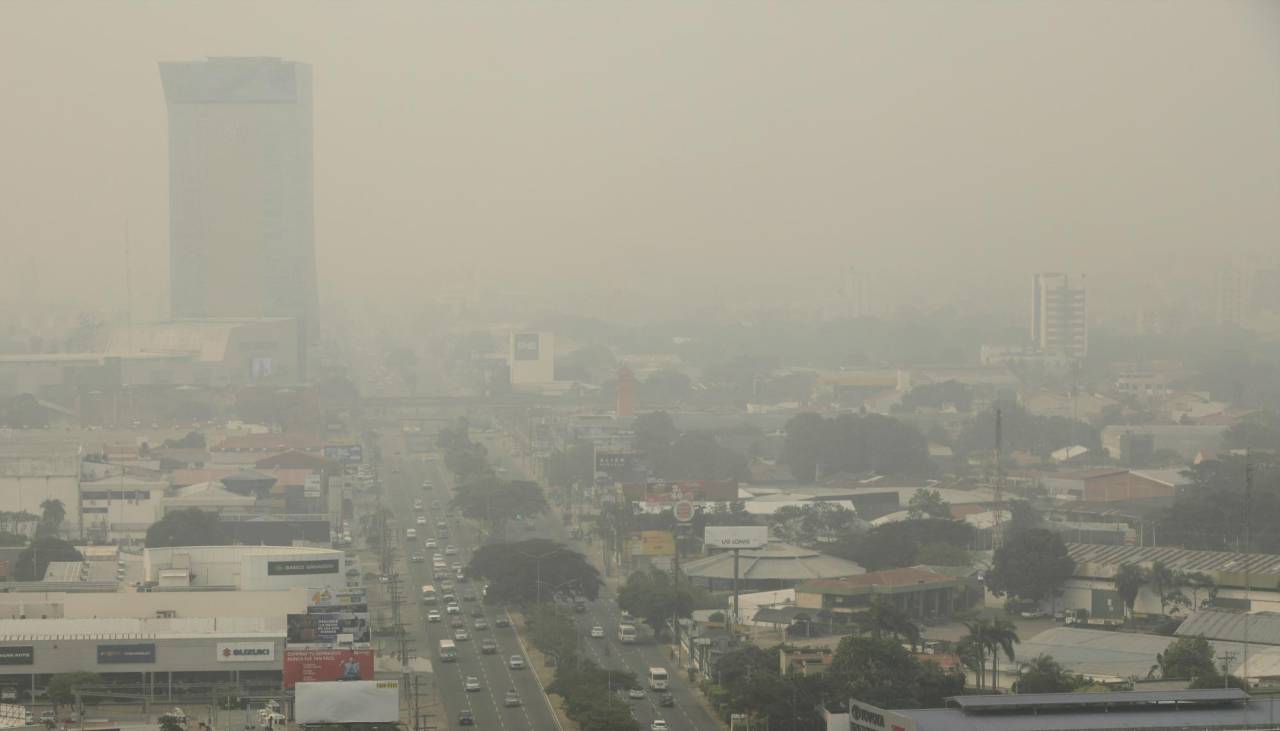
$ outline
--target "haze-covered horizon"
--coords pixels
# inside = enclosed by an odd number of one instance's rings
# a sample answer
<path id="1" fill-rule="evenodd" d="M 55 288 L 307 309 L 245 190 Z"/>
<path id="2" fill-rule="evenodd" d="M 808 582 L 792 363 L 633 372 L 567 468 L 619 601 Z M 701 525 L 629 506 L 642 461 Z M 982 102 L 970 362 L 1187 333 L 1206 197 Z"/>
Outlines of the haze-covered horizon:
<path id="1" fill-rule="evenodd" d="M 165 5 L 14 3 L 0 8 L 0 85 L 8 102 L 0 127 L 6 150 L 0 235 L 8 263 L 0 280 L 7 297 L 123 308 L 127 227 L 135 318 L 164 317 L 168 300 L 167 120 L 157 64 L 215 56 L 277 56 L 312 65 L 315 82 L 315 223 L 321 300 L 416 305 L 465 284 L 473 296 L 512 291 L 571 310 L 579 292 L 708 304 L 784 303 L 836 287 L 835 272 L 850 266 L 868 274 L 879 305 L 1017 301 L 1034 270 L 1088 272 L 1093 307 L 1210 297 L 1212 266 L 1227 254 L 1275 255 L 1280 218 L 1280 8 L 1270 3 L 827 3 L 796 5 L 688 3 L 504 6 L 397 3 L 374 6 L 301 3 Z"/>

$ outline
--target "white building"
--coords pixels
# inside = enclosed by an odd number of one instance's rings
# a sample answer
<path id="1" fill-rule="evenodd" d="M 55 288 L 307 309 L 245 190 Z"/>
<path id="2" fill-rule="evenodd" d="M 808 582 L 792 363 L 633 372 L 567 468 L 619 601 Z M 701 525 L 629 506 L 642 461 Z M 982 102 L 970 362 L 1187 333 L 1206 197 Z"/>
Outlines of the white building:
<path id="1" fill-rule="evenodd" d="M 180 589 L 194 587 L 221 587 L 249 591 L 282 590 L 294 588 L 345 590 L 346 559 L 342 551 L 323 548 L 294 546 L 198 546 L 149 548 L 144 551 L 144 580 L 162 589 Z"/>
<path id="2" fill-rule="evenodd" d="M 1032 312 L 1030 327 L 1031 339 L 1042 352 L 1061 354 L 1076 359 L 1086 357 L 1088 346 L 1088 333 L 1086 289 L 1083 284 L 1072 286 L 1069 275 L 1057 273 L 1038 273 L 1033 275 Z"/>
<path id="3" fill-rule="evenodd" d="M 510 382 L 513 386 L 550 384 L 555 381 L 554 368 L 555 351 L 553 334 L 548 332 L 513 332 L 510 337 L 508 360 L 510 372 Z"/>
<path id="4" fill-rule="evenodd" d="M 42 512 L 41 504 L 47 500 L 60 500 L 65 510 L 63 533 L 70 535 L 78 534 L 81 522 L 79 491 L 81 448 L 77 441 L 43 441 L 25 440 L 18 442 L 0 442 L 0 509 L 11 512 L 26 512 L 39 516 Z"/>

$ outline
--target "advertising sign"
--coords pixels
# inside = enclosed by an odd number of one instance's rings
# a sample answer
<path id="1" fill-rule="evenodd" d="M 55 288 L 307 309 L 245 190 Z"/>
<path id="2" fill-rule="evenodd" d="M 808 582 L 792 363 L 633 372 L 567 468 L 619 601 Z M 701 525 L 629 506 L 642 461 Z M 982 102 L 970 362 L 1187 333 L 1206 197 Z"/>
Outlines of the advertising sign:
<path id="1" fill-rule="evenodd" d="M 323 485 L 321 476 L 317 475 L 308 475 L 304 481 L 304 488 L 303 493 L 305 498 L 318 498 L 322 496 L 322 487 Z"/>
<path id="2" fill-rule="evenodd" d="M 540 337 L 538 333 L 516 333 L 513 337 L 513 358 L 517 361 L 535 361 L 539 360 L 540 354 Z"/>
<path id="3" fill-rule="evenodd" d="M 383 723 L 388 724 L 398 723 L 400 716 L 399 708 L 400 696 L 399 680 L 379 680 L 374 681 L 326 682 L 300 682 L 295 687 L 295 722 L 300 725 L 319 724 Z"/>
<path id="4" fill-rule="evenodd" d="M 316 649 L 286 649 L 284 655 L 283 675 L 285 688 L 293 688 L 297 683 L 345 681 L 373 680 L 374 671 L 373 650 L 358 650 L 315 648 Z"/>
<path id="5" fill-rule="evenodd" d="M 269 662 L 275 660 L 275 642 L 230 642 L 217 644 L 216 657 L 217 662 Z"/>
<path id="6" fill-rule="evenodd" d="M 687 500 L 682 500 L 675 503 L 673 507 L 674 516 L 679 523 L 687 523 L 691 521 L 694 514 L 694 508 L 693 503 Z"/>
<path id="7" fill-rule="evenodd" d="M 30 665 L 34 664 L 34 646 L 4 646 L 0 648 L 0 665 Z"/>
<path id="8" fill-rule="evenodd" d="M 705 528 L 704 537 L 704 543 L 706 547 L 728 549 L 747 549 L 762 548 L 768 544 L 768 526 L 710 526 Z"/>
<path id="9" fill-rule="evenodd" d="M 361 444 L 330 444 L 324 446 L 322 450 L 323 456 L 327 459 L 344 464 L 358 464 L 363 462 L 363 449 Z"/>
<path id="10" fill-rule="evenodd" d="M 366 588 L 344 590 L 332 590 L 324 589 L 313 592 L 308 599 L 308 613 L 352 612 L 359 613 L 368 613 L 368 604 Z"/>
<path id="11" fill-rule="evenodd" d="M 849 710 L 849 725 L 850 731 L 916 731 L 917 727 L 914 720 L 906 716 L 851 699 Z"/>
<path id="12" fill-rule="evenodd" d="M 356 645 L 367 645 L 371 640 L 370 626 L 367 612 L 328 612 L 324 613 L 287 614 L 287 645 L 293 646 L 334 647 L 340 635 L 351 635 L 351 642 Z"/>
<path id="13" fill-rule="evenodd" d="M 267 561 L 267 576 L 304 575 L 338 574 L 340 567 L 340 559 L 335 559 Z"/>
<path id="14" fill-rule="evenodd" d="M 614 450 L 596 449 L 595 454 L 595 472 L 606 472 L 629 471 L 632 467 L 637 455 L 629 450 Z"/>
<path id="15" fill-rule="evenodd" d="M 156 645 L 152 643 L 138 643 L 134 644 L 114 644 L 98 645 L 96 651 L 98 664 L 140 664 L 156 662 Z"/>
<path id="16" fill-rule="evenodd" d="M 675 552 L 675 544 L 671 531 L 640 531 L 631 533 L 630 540 L 630 555 L 635 556 L 673 556 Z"/>

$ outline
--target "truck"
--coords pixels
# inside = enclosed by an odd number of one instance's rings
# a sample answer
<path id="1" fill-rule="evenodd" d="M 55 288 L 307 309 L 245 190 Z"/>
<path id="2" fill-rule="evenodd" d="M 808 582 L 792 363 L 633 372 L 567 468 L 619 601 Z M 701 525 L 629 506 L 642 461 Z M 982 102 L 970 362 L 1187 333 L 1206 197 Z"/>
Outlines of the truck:
<path id="1" fill-rule="evenodd" d="M 622 643 L 635 643 L 638 636 L 635 625 L 631 624 L 619 624 L 617 633 L 618 641 Z"/>
<path id="2" fill-rule="evenodd" d="M 457 651 L 455 641 L 447 639 L 443 639 L 439 641 L 439 654 L 441 662 L 457 662 Z"/>
<path id="3" fill-rule="evenodd" d="M 658 667 L 650 667 L 648 670 L 648 685 L 651 690 L 659 691 L 663 691 L 667 690 L 669 686 L 668 673 L 664 668 Z"/>

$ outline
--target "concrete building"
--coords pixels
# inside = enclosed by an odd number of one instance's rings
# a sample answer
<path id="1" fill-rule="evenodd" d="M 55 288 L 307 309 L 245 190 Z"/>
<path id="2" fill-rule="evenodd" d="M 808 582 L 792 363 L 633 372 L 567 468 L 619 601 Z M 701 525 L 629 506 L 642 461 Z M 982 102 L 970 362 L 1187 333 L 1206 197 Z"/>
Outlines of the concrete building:
<path id="1" fill-rule="evenodd" d="M 1096 468 L 1076 471 L 1047 473 L 1043 476 L 1042 483 L 1052 497 L 1097 502 L 1108 502 L 1152 498 L 1172 498 L 1176 492 L 1176 485 L 1141 472 L 1120 468 Z"/>
<path id="2" fill-rule="evenodd" d="M 302 587 L 248 592 L 236 591 L 136 591 L 131 587 L 119 588 L 115 591 L 82 592 L 76 591 L 14 591 L 0 593 L 0 619 L 37 618 L 92 619 L 102 617 L 142 619 L 161 617 L 191 618 L 206 617 L 249 617 L 278 618 L 290 613 L 306 613 L 310 591 Z"/>
<path id="3" fill-rule="evenodd" d="M 944 618 L 965 607 L 968 594 L 966 580 L 937 573 L 922 567 L 910 567 L 884 570 L 836 579 L 825 579 L 806 581 L 796 586 L 796 606 L 814 614 L 825 611 L 835 615 L 842 615 L 847 622 L 855 614 L 869 608 L 874 600 L 882 597 L 915 618 Z"/>
<path id="4" fill-rule="evenodd" d="M 37 515 L 42 513 L 41 503 L 47 500 L 60 500 L 66 512 L 62 531 L 67 535 L 78 535 L 81 525 L 79 486 L 82 451 L 77 441 L 23 441 L 0 441 L 0 503 L 6 511 L 31 513 Z"/>
<path id="5" fill-rule="evenodd" d="M 1077 359 L 1084 358 L 1088 351 L 1088 318 L 1086 290 L 1083 284 L 1073 287 L 1068 275 L 1059 273 L 1038 273 L 1033 275 L 1031 327 L 1030 331 L 1031 339 L 1042 352 L 1059 354 Z"/>
<path id="6" fill-rule="evenodd" d="M 512 386 L 533 386 L 550 384 L 555 381 L 554 361 L 555 357 L 554 335 L 548 332 L 513 332 L 510 336 L 508 359 L 510 374 L 510 382 Z"/>
<path id="7" fill-rule="evenodd" d="M 1202 452 L 1215 452 L 1221 448 L 1223 435 L 1228 426 L 1222 425 L 1148 424 L 1143 425 L 1113 425 L 1104 427 L 1101 431 L 1101 440 L 1104 448 L 1112 458 L 1119 459 L 1124 455 L 1124 441 L 1135 437 L 1150 438 L 1152 450 L 1171 451 L 1190 461 Z"/>
<path id="8" fill-rule="evenodd" d="M 239 589 L 245 591 L 280 590 L 295 588 L 342 590 L 346 588 L 344 575 L 346 559 L 342 551 L 320 548 L 293 546 L 196 546 L 153 548 L 144 549 L 144 580 L 158 589 L 179 590 L 198 587 Z"/>
<path id="9" fill-rule="evenodd" d="M 314 250 L 313 193 L 312 76 L 310 65 L 273 58 L 214 57 L 203 61 L 159 64 L 169 121 L 169 151 L 171 307 L 174 318 L 293 317 L 304 323 L 306 333 L 316 334 L 318 304 Z"/>

